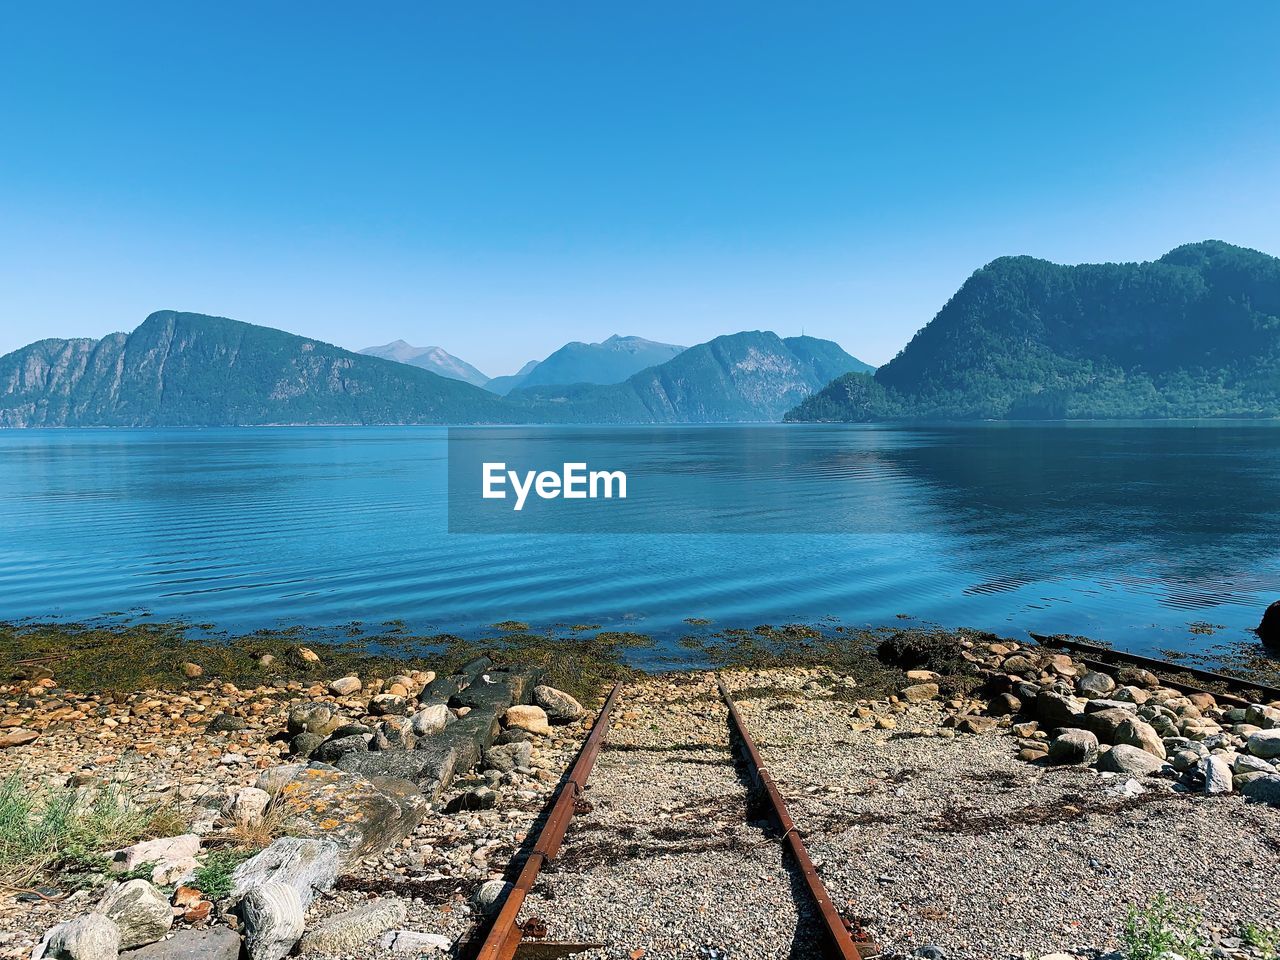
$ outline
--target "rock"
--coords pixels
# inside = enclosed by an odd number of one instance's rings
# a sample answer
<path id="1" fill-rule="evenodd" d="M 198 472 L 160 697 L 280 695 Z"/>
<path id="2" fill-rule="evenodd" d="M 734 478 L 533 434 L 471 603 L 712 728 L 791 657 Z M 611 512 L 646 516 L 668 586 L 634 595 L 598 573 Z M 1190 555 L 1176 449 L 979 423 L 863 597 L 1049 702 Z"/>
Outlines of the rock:
<path id="1" fill-rule="evenodd" d="M 222 926 L 208 929 L 184 929 L 176 931 L 170 938 L 129 952 L 125 960 L 238 960 L 240 955 L 241 939 L 237 932 Z"/>
<path id="2" fill-rule="evenodd" d="M 326 703 L 304 704 L 290 708 L 287 717 L 287 732 L 292 736 L 309 732 L 326 738 L 346 721 L 334 705 Z"/>
<path id="3" fill-rule="evenodd" d="M 1093 733 L 1080 729 L 1066 729 L 1051 742 L 1048 755 L 1049 762 L 1057 764 L 1089 764 L 1098 758 L 1098 739 Z"/>
<path id="4" fill-rule="evenodd" d="M 291 650 L 290 653 L 295 662 L 305 667 L 315 666 L 321 664 L 321 659 L 314 651 L 307 647 L 299 646 Z"/>
<path id="5" fill-rule="evenodd" d="M 484 916 L 489 917 L 495 916 L 501 908 L 502 904 L 512 887 L 511 883 L 498 879 L 493 879 L 482 884 L 474 895 L 475 904 Z"/>
<path id="6" fill-rule="evenodd" d="M 1280 709 L 1263 704 L 1251 704 L 1246 710 L 1243 719 L 1244 723 L 1254 725 L 1261 729 L 1267 729 L 1280 726 Z"/>
<path id="7" fill-rule="evenodd" d="M 493 809 L 496 805 L 497 795 L 495 791 L 488 787 L 477 787 L 466 791 L 450 801 L 446 808 L 447 812 L 454 813 L 462 811 L 469 811 Z"/>
<path id="8" fill-rule="evenodd" d="M 1141 748 L 1152 755 L 1162 760 L 1166 758 L 1166 751 L 1162 738 L 1150 724 L 1136 717 L 1132 717 L 1126 720 L 1117 727 L 1114 737 L 1114 742 L 1118 745 L 1129 745 Z"/>
<path id="9" fill-rule="evenodd" d="M 1234 774 L 1255 773 L 1271 774 L 1279 772 L 1273 764 L 1249 754 L 1236 754 L 1232 767 Z"/>
<path id="10" fill-rule="evenodd" d="M 547 736 L 551 733 L 546 712 L 542 707 L 531 705 L 517 705 L 507 709 L 504 716 L 504 724 L 508 727 L 513 727 L 524 730 L 537 735 Z"/>
<path id="11" fill-rule="evenodd" d="M 101 913 L 91 913 L 59 924 L 46 933 L 44 940 L 32 954 L 34 960 L 41 958 L 48 960 L 116 960 L 119 950 L 120 933 L 114 922 Z"/>
<path id="12" fill-rule="evenodd" d="M 225 713 L 216 713 L 205 727 L 205 733 L 216 733 L 237 732 L 248 728 L 248 722 L 240 717 Z"/>
<path id="13" fill-rule="evenodd" d="M 373 738 L 369 743 L 370 750 L 408 750 L 413 748 L 416 738 L 411 729 L 411 721 L 406 717 L 394 716 L 380 722 L 375 730 Z"/>
<path id="14" fill-rule="evenodd" d="M 1247 741 L 1247 747 L 1249 752 L 1256 757 L 1266 760 L 1280 758 L 1280 728 L 1269 730 L 1263 730 L 1252 734 Z"/>
<path id="15" fill-rule="evenodd" d="M 415 789 L 412 794 L 392 795 L 377 787 L 368 777 L 320 764 L 295 768 L 292 776 L 280 788 L 274 802 L 282 817 L 287 831 L 292 835 L 332 841 L 342 847 L 342 865 L 379 853 L 403 839 L 420 823 L 429 805 L 427 798 Z M 418 751 L 403 751 L 402 754 L 414 754 Z"/>
<path id="16" fill-rule="evenodd" d="M 238 825 L 251 829 L 261 825 L 272 798 L 266 791 L 256 787 L 243 787 L 232 794 L 225 808 L 227 815 Z"/>
<path id="17" fill-rule="evenodd" d="M 1205 792 L 1211 794 L 1218 794 L 1229 793 L 1233 791 L 1233 775 L 1231 767 L 1224 759 L 1215 755 L 1206 756 L 1200 763 L 1199 769 L 1205 780 Z"/>
<path id="18" fill-rule="evenodd" d="M 23 745 L 35 741 L 39 735 L 35 732 L 21 727 L 12 729 L 0 736 L 0 749 Z"/>
<path id="19" fill-rule="evenodd" d="M 583 706 L 572 696 L 555 688 L 545 685 L 534 686 L 533 699 L 535 704 L 543 708 L 550 722 L 554 724 L 566 724 L 580 719 L 585 713 Z"/>
<path id="20" fill-rule="evenodd" d="M 1034 714 L 1047 727 L 1056 727 L 1079 728 L 1079 715 L 1083 712 L 1080 705 L 1070 698 L 1058 693 L 1043 690 L 1035 697 Z"/>
<path id="21" fill-rule="evenodd" d="M 301 952 L 304 956 L 316 954 L 334 956 L 349 954 L 406 920 L 407 912 L 405 904 L 397 899 L 388 898 L 375 900 L 363 906 L 324 919 L 308 930 L 302 941 Z"/>
<path id="22" fill-rule="evenodd" d="M 446 953 L 452 946 L 452 941 L 443 935 L 405 930 L 387 932 L 380 941 L 380 947 L 384 950 L 394 953 L 411 954 L 415 955 L 436 952 Z"/>
<path id="23" fill-rule="evenodd" d="M 150 864 L 183 860 L 196 857 L 199 852 L 201 844 L 200 837 L 194 833 L 180 836 L 143 841 L 110 854 L 110 869 L 116 872 L 128 872 L 145 863 Z"/>
<path id="24" fill-rule="evenodd" d="M 406 715 L 410 712 L 411 703 L 407 697 L 394 694 L 387 693 L 376 695 L 369 703 L 369 713 L 375 716 L 383 716 Z"/>
<path id="25" fill-rule="evenodd" d="M 292 951 L 304 932 L 304 907 L 295 888 L 285 883 L 272 882 L 250 888 L 238 905 L 238 914 L 245 928 L 245 946 L 251 960 L 280 960 Z"/>
<path id="26" fill-rule="evenodd" d="M 173 918 L 168 899 L 148 881 L 143 879 L 133 879 L 110 891 L 97 909 L 114 922 L 118 929 L 119 949 L 127 949 L 152 943 L 164 937 L 171 927 Z"/>
<path id="27" fill-rule="evenodd" d="M 181 858 L 183 859 L 164 861 L 155 865 L 151 872 L 151 882 L 158 887 L 166 887 L 178 885 L 192 878 L 195 872 L 202 865 L 196 858 Z"/>
<path id="28" fill-rule="evenodd" d="M 411 716 L 411 729 L 415 736 L 422 737 L 430 736 L 443 730 L 454 717 L 445 704 L 438 704 L 419 710 Z"/>
<path id="29" fill-rule="evenodd" d="M 1264 646 L 1280 649 L 1280 599 L 1268 606 L 1256 631 Z"/>
<path id="30" fill-rule="evenodd" d="M 1137 712 L 1138 705 L 1131 701 L 1103 698 L 1096 698 L 1087 701 L 1085 705 L 1085 712 L 1089 713 L 1111 709 L 1120 709 L 1132 714 Z"/>
<path id="31" fill-rule="evenodd" d="M 1001 665 L 1001 669 L 1008 674 L 1016 674 L 1020 675 L 1028 673 L 1038 674 L 1039 670 L 1038 664 L 1028 656 L 1018 654 L 1008 657 Z"/>
<path id="32" fill-rule="evenodd" d="M 336 696 L 350 696 L 359 692 L 362 688 L 362 684 L 358 676 L 351 675 L 334 680 L 330 683 L 328 688 L 330 692 Z"/>
<path id="33" fill-rule="evenodd" d="M 1280 774 L 1263 774 L 1243 784 L 1240 788 L 1240 793 L 1246 797 L 1280 807 Z"/>
<path id="34" fill-rule="evenodd" d="M 1081 726 L 1091 731 L 1104 743 L 1116 743 L 1116 734 L 1121 726 L 1134 718 L 1134 712 L 1119 708 L 1111 708 L 1085 713 L 1079 720 Z"/>
<path id="35" fill-rule="evenodd" d="M 326 742 L 326 737 L 318 733 L 304 732 L 293 737 L 290 742 L 289 755 L 304 759 L 309 758 L 322 743 Z"/>
<path id="36" fill-rule="evenodd" d="M 1159 773 L 1164 766 L 1163 761 L 1138 747 L 1126 744 L 1118 744 L 1099 756 L 1097 764 L 1098 769 L 1102 771 L 1118 773 L 1133 777 L 1142 777 Z"/>
<path id="37" fill-rule="evenodd" d="M 295 891 L 304 909 L 309 905 L 317 892 L 326 892 L 332 889 L 337 879 L 342 850 L 338 845 L 330 841 L 284 836 L 236 868 L 232 875 L 232 888 L 229 898 L 235 904 L 252 889 L 273 884 L 285 884 Z"/>
<path id="38" fill-rule="evenodd" d="M 453 744 L 432 741 L 425 747 L 421 744 L 413 751 L 391 751 L 353 752 L 345 754 L 336 763 L 338 769 L 363 776 L 372 780 L 383 778 L 395 778 L 413 783 L 428 800 L 436 800 L 453 779 L 457 768 L 458 752 Z"/>
<path id="39" fill-rule="evenodd" d="M 189 679 L 195 679 L 201 677 L 204 672 L 203 668 L 199 665 L 193 662 L 185 662 L 181 665 L 181 669 L 185 677 Z"/>
<path id="40" fill-rule="evenodd" d="M 1201 754 L 1192 749 L 1184 748 L 1176 751 L 1169 757 L 1169 761 L 1176 771 L 1187 772 L 1198 766 L 1203 758 Z"/>
<path id="41" fill-rule="evenodd" d="M 1076 685 L 1079 691 L 1092 698 L 1105 696 L 1115 690 L 1117 683 L 1108 675 L 1098 671 L 1088 671 L 1078 678 Z"/>
<path id="42" fill-rule="evenodd" d="M 906 679 L 912 683 L 937 682 L 941 680 L 941 675 L 934 671 L 922 669 L 906 670 Z"/>
<path id="43" fill-rule="evenodd" d="M 908 686 L 899 691 L 899 697 L 909 703 L 923 703 L 934 699 L 939 696 L 940 689 L 937 683 L 921 683 Z"/>
<path id="44" fill-rule="evenodd" d="M 1016 714 L 1022 710 L 1023 703 L 1017 696 L 1009 692 L 1004 692 L 996 695 L 989 701 L 988 711 L 991 715 L 1000 716 Z"/>
<path id="45" fill-rule="evenodd" d="M 484 755 L 484 765 L 486 769 L 497 770 L 504 773 L 513 771 L 516 767 L 525 767 L 529 766 L 532 754 L 532 744 L 526 741 L 492 746 Z"/>
<path id="46" fill-rule="evenodd" d="M 311 752 L 310 758 L 315 761 L 327 763 L 335 763 L 348 753 L 355 752 L 368 752 L 373 734 L 366 733 L 342 737 L 336 735 L 325 741 Z"/>
<path id="47" fill-rule="evenodd" d="M 959 732 L 971 734 L 984 734 L 993 732 L 999 727 L 999 721 L 994 717 L 971 715 L 963 716 L 956 724 L 956 728 Z"/>

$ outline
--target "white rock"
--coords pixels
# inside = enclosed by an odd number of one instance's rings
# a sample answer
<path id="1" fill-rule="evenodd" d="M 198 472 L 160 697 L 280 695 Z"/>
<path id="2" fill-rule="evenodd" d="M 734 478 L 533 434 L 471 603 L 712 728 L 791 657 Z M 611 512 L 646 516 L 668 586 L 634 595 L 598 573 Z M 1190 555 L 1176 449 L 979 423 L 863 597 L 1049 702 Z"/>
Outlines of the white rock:
<path id="1" fill-rule="evenodd" d="M 388 931 L 379 942 L 382 949 L 395 953 L 416 954 L 435 952 L 446 952 L 452 947 L 452 941 L 444 935 L 405 930 Z"/>
<path id="2" fill-rule="evenodd" d="M 331 841 L 288 837 L 283 837 L 275 841 L 265 849 L 236 868 L 232 875 L 233 888 L 229 898 L 235 903 L 254 888 L 275 883 L 282 883 L 291 887 L 297 895 L 303 907 L 309 906 L 317 891 L 331 890 L 338 875 L 341 848 Z"/>
<path id="3" fill-rule="evenodd" d="M 120 933 L 114 922 L 101 913 L 92 913 L 57 925 L 46 933 L 45 937 L 32 953 L 32 960 L 116 960 L 120 945 Z"/>
<path id="4" fill-rule="evenodd" d="M 441 704 L 424 708 L 413 715 L 411 719 L 411 731 L 417 736 L 428 736 L 443 730 L 451 718 L 450 711 L 446 705 Z"/>
<path id="5" fill-rule="evenodd" d="M 196 833 L 144 841 L 111 853 L 111 869 L 120 872 L 130 871 L 145 863 L 158 863 L 197 857 L 202 841 Z"/>
<path id="6" fill-rule="evenodd" d="M 1250 753 L 1257 757 L 1268 760 L 1280 757 L 1280 728 L 1276 729 L 1263 730 L 1251 735 L 1248 740 L 1248 749 Z"/>
<path id="7" fill-rule="evenodd" d="M 244 896 L 237 908 L 245 929 L 245 947 L 252 960 L 280 960 L 292 951 L 304 932 L 304 907 L 295 889 L 285 883 L 271 882 L 253 888 Z"/>
<path id="8" fill-rule="evenodd" d="M 1211 794 L 1229 793 L 1233 791 L 1233 776 L 1231 766 L 1222 758 L 1214 754 L 1205 758 L 1200 762 L 1199 769 L 1205 780 L 1205 792 Z"/>
<path id="9" fill-rule="evenodd" d="M 337 956 L 349 954 L 406 920 L 408 910 L 402 901 L 393 898 L 376 899 L 368 904 L 322 919 L 307 931 L 301 945 L 301 952 L 304 956 L 313 955 Z"/>
<path id="10" fill-rule="evenodd" d="M 115 923 L 118 930 L 120 949 L 127 949 L 153 943 L 163 938 L 171 929 L 173 917 L 168 899 L 153 884 L 143 879 L 134 879 L 122 884 L 110 891 L 98 907 L 99 911 Z"/>
<path id="11" fill-rule="evenodd" d="M 271 794 L 257 787 L 243 787 L 231 795 L 226 807 L 227 815 L 237 824 L 250 829 L 257 827 L 262 823 L 271 800 Z"/>

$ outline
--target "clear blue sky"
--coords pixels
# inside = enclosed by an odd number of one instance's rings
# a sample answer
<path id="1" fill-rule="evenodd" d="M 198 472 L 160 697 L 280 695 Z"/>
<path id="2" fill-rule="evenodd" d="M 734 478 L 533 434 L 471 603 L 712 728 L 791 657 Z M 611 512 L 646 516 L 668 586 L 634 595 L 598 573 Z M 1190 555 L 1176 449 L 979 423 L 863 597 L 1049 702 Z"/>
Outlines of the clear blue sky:
<path id="1" fill-rule="evenodd" d="M 829 337 L 874 364 L 888 360 L 976 267 L 1003 253 L 1028 253 L 1064 262 L 1151 259 L 1180 243 L 1214 237 L 1280 254 L 1280 4 L 1269 2 L 802 3 L 130 3 L 6 3 L 0 11 L 0 352 L 45 336 L 94 336 L 131 327 L 159 307 L 203 311 L 283 328 L 355 348 L 396 338 L 442 346 L 496 376 L 571 339 L 598 340 L 615 331 L 688 344 L 731 330 L 762 328 Z"/>

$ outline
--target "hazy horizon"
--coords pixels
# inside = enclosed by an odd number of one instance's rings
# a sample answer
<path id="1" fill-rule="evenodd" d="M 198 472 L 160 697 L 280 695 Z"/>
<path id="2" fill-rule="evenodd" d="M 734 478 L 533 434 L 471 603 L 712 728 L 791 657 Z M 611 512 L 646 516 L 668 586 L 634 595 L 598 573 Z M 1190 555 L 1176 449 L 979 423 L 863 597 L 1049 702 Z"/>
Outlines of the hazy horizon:
<path id="1" fill-rule="evenodd" d="M 42 337 L 98 336 L 133 328 L 158 308 L 210 313 L 317 338 L 353 350 L 397 340 L 440 347 L 495 377 L 574 340 L 597 342 L 616 332 L 685 346 L 749 328 L 829 338 L 872 365 L 887 362 L 978 267 L 1001 255 L 1026 254 L 1062 263 L 1151 260 L 1182 244 L 1211 238 L 1280 253 L 1280 65 L 1270 51 L 1280 7 L 1252 6 L 1248 16 L 1206 15 L 1200 4 L 1048 6 L 999 1 L 974 10 L 942 5 L 916 9 L 825 4 L 792 11 L 761 4 L 651 5 L 641 8 L 500 5 L 480 12 L 389 4 L 373 15 L 319 2 L 299 18 L 290 9 L 235 3 L 200 12 L 142 3 L 114 9 L 78 2 L 0 10 L 6 149 L 0 161 L 0 354 Z"/>

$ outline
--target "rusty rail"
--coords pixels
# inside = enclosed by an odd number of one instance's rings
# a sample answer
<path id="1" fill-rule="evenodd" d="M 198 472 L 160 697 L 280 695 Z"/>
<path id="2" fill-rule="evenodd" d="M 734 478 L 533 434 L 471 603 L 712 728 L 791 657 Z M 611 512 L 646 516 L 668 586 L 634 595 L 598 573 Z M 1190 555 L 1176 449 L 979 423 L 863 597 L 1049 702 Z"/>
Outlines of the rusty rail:
<path id="1" fill-rule="evenodd" d="M 1253 691 L 1274 699 L 1280 699 L 1280 688 L 1243 678 L 1118 650 L 1096 644 L 1029 632 L 1030 636 L 1042 647 L 1064 649 L 1080 655 L 1076 659 L 1093 669 L 1114 672 L 1126 664 L 1146 669 L 1153 673 L 1181 673 L 1204 681 L 1218 684 L 1237 693 L 1227 694 L 1165 676 L 1160 678 L 1166 686 L 1187 693 L 1206 693 L 1244 705 L 1257 701 L 1253 698 L 1241 697 L 1239 693 Z"/>
<path id="2" fill-rule="evenodd" d="M 881 955 L 877 946 L 869 941 L 856 941 L 830 898 L 780 792 L 768 771 L 727 687 L 722 679 L 717 678 L 718 689 L 729 710 L 731 726 L 742 744 L 754 783 L 766 797 L 782 831 L 782 840 L 798 866 L 808 892 L 819 911 L 827 955 L 838 960 L 861 960 Z"/>
<path id="3" fill-rule="evenodd" d="M 517 921 L 526 899 L 536 880 L 543 864 L 555 858 L 606 736 L 612 711 L 616 703 L 622 684 L 618 683 L 611 690 L 585 742 L 558 793 L 542 829 L 500 911 L 492 923 L 484 940 L 474 955 L 477 960 L 511 960 L 516 954 L 526 931 Z"/>

